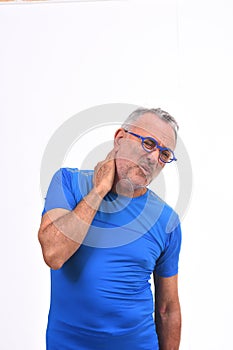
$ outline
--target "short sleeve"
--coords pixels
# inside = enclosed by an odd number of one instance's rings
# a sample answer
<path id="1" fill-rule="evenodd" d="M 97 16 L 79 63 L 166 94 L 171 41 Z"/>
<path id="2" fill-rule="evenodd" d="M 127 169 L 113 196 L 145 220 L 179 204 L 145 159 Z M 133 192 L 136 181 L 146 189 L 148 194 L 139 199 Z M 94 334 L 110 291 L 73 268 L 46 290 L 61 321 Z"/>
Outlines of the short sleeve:
<path id="1" fill-rule="evenodd" d="M 170 277 L 176 275 L 178 272 L 178 268 L 179 256 L 181 245 L 181 231 L 180 222 L 174 229 L 173 231 L 168 234 L 168 238 L 166 244 L 166 246 L 164 250 L 156 262 L 155 271 L 159 276 L 164 277 Z"/>
<path id="2" fill-rule="evenodd" d="M 44 208 L 42 214 L 42 216 L 49 210 L 57 208 L 61 208 L 71 210 L 76 206 L 76 202 L 75 197 L 73 193 L 72 186 L 72 173 L 65 168 L 60 168 L 53 176 L 48 189 L 47 194 L 45 198 Z"/>

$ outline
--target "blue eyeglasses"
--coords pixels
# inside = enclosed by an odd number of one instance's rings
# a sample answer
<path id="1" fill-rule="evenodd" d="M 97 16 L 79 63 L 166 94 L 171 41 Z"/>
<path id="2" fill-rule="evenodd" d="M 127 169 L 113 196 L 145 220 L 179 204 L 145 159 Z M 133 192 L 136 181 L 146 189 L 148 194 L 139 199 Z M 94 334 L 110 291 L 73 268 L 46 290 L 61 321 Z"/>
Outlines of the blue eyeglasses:
<path id="1" fill-rule="evenodd" d="M 173 161 L 177 161 L 176 156 L 175 158 L 174 152 L 170 149 L 165 147 L 161 147 L 158 143 L 158 141 L 151 137 L 143 137 L 139 135 L 134 133 L 127 130 L 124 131 L 126 132 L 140 139 L 141 139 L 141 143 L 143 148 L 146 152 L 150 153 L 156 150 L 157 148 L 159 151 L 159 158 L 161 162 L 166 163 L 170 163 Z"/>

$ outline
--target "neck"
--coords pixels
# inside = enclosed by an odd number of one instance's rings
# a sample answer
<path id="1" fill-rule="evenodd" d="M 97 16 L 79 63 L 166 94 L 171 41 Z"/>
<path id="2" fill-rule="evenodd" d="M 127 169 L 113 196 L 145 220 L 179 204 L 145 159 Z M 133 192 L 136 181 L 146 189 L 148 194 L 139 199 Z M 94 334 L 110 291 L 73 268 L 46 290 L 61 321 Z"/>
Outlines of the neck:
<path id="1" fill-rule="evenodd" d="M 120 195 L 128 197 L 137 197 L 142 195 L 146 193 L 147 192 L 147 188 L 145 187 L 136 187 L 131 183 L 129 179 L 121 179 L 115 178 L 114 183 L 112 188 L 112 192 L 113 192 Z"/>

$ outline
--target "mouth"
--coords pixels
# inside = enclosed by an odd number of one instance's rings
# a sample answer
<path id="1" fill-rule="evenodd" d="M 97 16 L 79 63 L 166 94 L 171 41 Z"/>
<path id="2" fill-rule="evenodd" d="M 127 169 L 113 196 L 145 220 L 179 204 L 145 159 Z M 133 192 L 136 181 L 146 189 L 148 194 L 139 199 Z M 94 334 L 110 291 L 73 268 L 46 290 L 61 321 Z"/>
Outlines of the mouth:
<path id="1" fill-rule="evenodd" d="M 140 164 L 142 165 L 139 165 L 139 167 L 142 171 L 147 177 L 150 176 L 151 176 L 151 170 L 148 166 L 143 164 L 144 165 Z"/>

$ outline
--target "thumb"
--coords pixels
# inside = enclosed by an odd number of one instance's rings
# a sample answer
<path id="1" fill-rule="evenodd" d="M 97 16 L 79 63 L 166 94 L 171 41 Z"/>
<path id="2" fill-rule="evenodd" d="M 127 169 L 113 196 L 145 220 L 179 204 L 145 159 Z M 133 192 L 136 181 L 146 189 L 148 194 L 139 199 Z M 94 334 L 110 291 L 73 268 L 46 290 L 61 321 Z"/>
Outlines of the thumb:
<path id="1" fill-rule="evenodd" d="M 115 149 L 113 149 L 107 154 L 106 159 L 106 160 L 110 160 L 115 159 L 115 152 L 116 154 Z"/>

